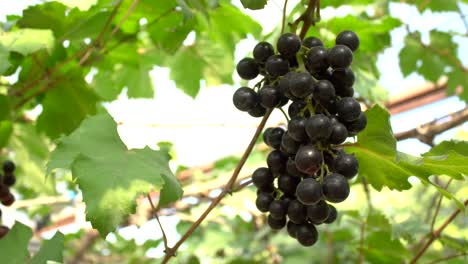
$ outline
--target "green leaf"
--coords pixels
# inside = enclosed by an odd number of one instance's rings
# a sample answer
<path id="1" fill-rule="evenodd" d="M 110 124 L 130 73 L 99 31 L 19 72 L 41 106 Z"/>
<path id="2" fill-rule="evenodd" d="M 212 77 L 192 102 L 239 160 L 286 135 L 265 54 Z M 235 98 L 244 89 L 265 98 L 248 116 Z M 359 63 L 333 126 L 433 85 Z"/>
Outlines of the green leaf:
<path id="1" fill-rule="evenodd" d="M 444 141 L 435 146 L 428 152 L 422 155 L 425 156 L 438 156 L 445 155 L 450 151 L 454 151 L 461 155 L 468 156 L 468 142 L 466 141 L 451 140 L 449 141 Z"/>
<path id="2" fill-rule="evenodd" d="M 44 131 L 50 138 L 54 139 L 63 134 L 68 134 L 78 127 L 81 121 L 88 115 L 96 114 L 96 105 L 98 98 L 95 94 L 89 87 L 79 72 L 72 72 L 64 79 L 59 81 L 59 83 L 50 91 L 46 94 L 42 103 L 43 111 L 37 121 L 37 127 L 39 131 Z"/>
<path id="3" fill-rule="evenodd" d="M 12 66 L 8 59 L 9 55 L 9 50 L 8 50 L 4 47 L 1 44 L 0 47 L 0 75 L 2 75 L 5 71 L 9 69 L 10 66 Z M 0 106 L 1 108 L 1 104 Z"/>
<path id="4" fill-rule="evenodd" d="M 170 66 L 171 70 L 170 75 L 171 79 L 175 81 L 178 89 L 180 89 L 190 96 L 195 98 L 198 93 L 200 89 L 200 81 L 203 77 L 203 71 L 206 64 L 200 59 L 201 57 L 198 53 L 197 47 L 185 47 L 180 50 L 175 56 L 171 58 L 171 62 Z M 190 62 L 190 67 L 186 67 L 188 62 Z M 179 70 L 184 68 L 184 71 Z"/>
<path id="5" fill-rule="evenodd" d="M 139 47 L 133 43 L 129 43 L 120 46 L 113 50 L 98 66 L 98 72 L 93 79 L 93 83 L 96 93 L 103 99 L 107 101 L 115 100 L 122 91 L 123 87 L 127 87 L 127 95 L 131 98 L 152 98 L 154 94 L 153 82 L 149 74 L 153 67 L 155 55 L 146 53 L 138 54 Z"/>
<path id="6" fill-rule="evenodd" d="M 86 119 L 77 130 L 70 135 L 61 139 L 57 147 L 52 153 L 48 168 L 49 172 L 56 168 L 71 168 L 73 176 L 83 193 L 83 199 L 86 204 L 87 219 L 92 223 L 93 227 L 99 230 L 101 235 L 105 236 L 123 222 L 126 217 L 135 211 L 136 199 L 139 195 L 152 191 L 161 190 L 159 206 L 176 200 L 182 196 L 182 189 L 168 166 L 168 153 L 161 151 L 155 151 L 148 148 L 128 150 L 119 137 L 116 125 L 112 117 L 107 114 L 102 114 Z"/>
<path id="7" fill-rule="evenodd" d="M 468 87 L 468 79 L 465 72 L 464 72 L 460 70 L 453 70 L 447 74 L 448 80 L 447 86 L 448 88 L 447 92 L 451 94 L 454 94 L 458 87 L 463 87 L 461 94 L 459 96 L 461 99 L 468 103 L 468 89 L 465 87 Z"/>
<path id="8" fill-rule="evenodd" d="M 267 0 L 241 0 L 241 2 L 244 8 L 250 9 L 254 10 L 263 9 L 267 2 Z"/>
<path id="9" fill-rule="evenodd" d="M 3 120 L 10 119 L 10 107 L 9 98 L 5 95 L 0 94 L 0 121 Z"/>
<path id="10" fill-rule="evenodd" d="M 0 240 L 0 256 L 2 256 L 2 263 L 15 264 L 22 264 L 27 263 L 28 258 L 29 260 L 28 243 L 32 236 L 32 230 L 27 226 L 17 221 L 15 224 L 5 237 Z"/>
<path id="11" fill-rule="evenodd" d="M 376 232 L 373 232 L 365 238 L 365 245 L 363 249 L 365 259 L 371 263 L 380 264 L 384 264 L 403 263 L 407 256 L 409 256 L 409 252 L 405 248 L 398 239 L 391 239 L 391 232 L 387 231 L 380 231 Z"/>
<path id="12" fill-rule="evenodd" d="M 9 148 L 13 149 L 15 154 L 15 162 L 19 164 L 16 171 L 17 175 L 21 175 L 21 177 L 17 177 L 17 185 L 34 191 L 37 193 L 52 195 L 56 195 L 55 190 L 55 185 L 51 180 L 45 181 L 45 174 L 46 162 L 49 157 L 49 145 L 50 143 L 44 135 L 38 133 L 36 127 L 32 124 L 23 124 L 15 123 L 14 130 L 9 142 Z"/>
<path id="13" fill-rule="evenodd" d="M 67 26 L 65 22 L 65 15 L 67 10 L 66 6 L 55 1 L 53 2 L 48 2 L 38 5 L 31 6 L 24 10 L 21 19 L 17 23 L 19 27 L 23 28 L 46 29 L 53 31 L 54 36 L 58 38 L 63 35 L 66 30 Z"/>
<path id="14" fill-rule="evenodd" d="M 54 46 L 54 38 L 51 30 L 33 29 L 20 29 L 16 31 L 4 32 L 0 32 L 0 46 L 4 47 L 10 51 L 15 51 L 24 55 L 27 55 L 41 49 L 47 49 L 50 53 Z"/>
<path id="15" fill-rule="evenodd" d="M 44 241 L 38 253 L 31 260 L 30 264 L 41 264 L 48 263 L 48 261 L 52 261 L 62 263 L 63 261 L 64 238 L 63 234 L 59 232 L 55 232 L 57 233 L 49 240 Z"/>
<path id="16" fill-rule="evenodd" d="M 417 63 L 423 55 L 424 51 L 421 47 L 417 40 L 410 36 L 406 36 L 405 41 L 405 45 L 399 54 L 399 58 L 400 68 L 402 72 L 403 76 L 407 76 L 413 72 L 417 70 L 418 66 Z M 417 37 L 420 41 L 420 35 L 417 35 Z"/>
<path id="17" fill-rule="evenodd" d="M 13 125 L 11 121 L 7 120 L 2 120 L 4 121 L 0 121 L 0 149 L 1 149 L 8 144 L 9 139 L 13 131 Z"/>
<path id="18" fill-rule="evenodd" d="M 77 7 L 79 9 L 85 11 L 89 9 L 92 6 L 97 3 L 97 0 L 82 0 L 78 1 L 72 0 L 56 0 L 56 2 L 59 2 L 71 8 Z"/>
<path id="19" fill-rule="evenodd" d="M 368 51 L 377 52 L 382 50 L 386 47 L 390 47 L 390 31 L 395 28 L 400 26 L 402 22 L 396 18 L 385 16 L 379 19 L 369 20 L 351 15 L 343 17 L 336 17 L 330 20 L 324 22 L 324 27 L 336 34 L 344 30 L 351 30 L 356 31 L 360 39 L 360 44 L 359 51 L 362 52 Z"/>
<path id="20" fill-rule="evenodd" d="M 127 11 L 133 5 L 133 1 L 123 1 L 119 11 L 116 16 L 116 21 L 118 21 L 124 17 L 126 17 L 125 23 L 123 23 L 120 29 L 127 34 L 133 34 L 137 33 L 140 29 L 140 21 L 143 17 L 147 20 L 149 25 L 148 28 L 156 28 L 163 29 L 160 23 L 161 21 L 168 13 L 175 14 L 175 9 L 178 3 L 174 0 L 140 0 L 133 10 L 128 16 Z"/>
<path id="21" fill-rule="evenodd" d="M 388 91 L 383 87 L 379 84 L 379 80 L 371 73 L 359 67 L 355 72 L 356 76 L 356 81 L 354 87 L 359 95 L 373 102 L 385 102 L 388 98 Z"/>
<path id="22" fill-rule="evenodd" d="M 424 181 L 427 181 L 429 176 L 434 175 L 447 175 L 455 179 L 463 180 L 463 175 L 468 175 L 468 164 L 465 157 L 453 151 L 449 152 L 443 156 L 425 156 L 421 158 L 412 156 L 402 153 L 397 153 L 396 148 L 396 140 L 393 135 L 389 120 L 390 116 L 388 112 L 378 105 L 377 105 L 367 111 L 366 114 L 368 121 L 368 125 L 365 130 L 358 135 L 358 141 L 354 146 L 346 147 L 347 151 L 355 154 L 359 162 L 360 169 L 359 175 L 365 177 L 374 188 L 379 191 L 385 186 L 390 189 L 403 190 L 412 188 L 407 179 L 411 176 L 415 176 Z"/>
<path id="23" fill-rule="evenodd" d="M 162 16 L 154 26 L 150 26 L 147 28 L 149 35 L 155 46 L 160 48 L 169 53 L 172 54 L 178 50 L 187 36 L 193 29 L 195 24 L 194 18 L 186 20 L 182 13 L 173 12 L 168 15 Z"/>

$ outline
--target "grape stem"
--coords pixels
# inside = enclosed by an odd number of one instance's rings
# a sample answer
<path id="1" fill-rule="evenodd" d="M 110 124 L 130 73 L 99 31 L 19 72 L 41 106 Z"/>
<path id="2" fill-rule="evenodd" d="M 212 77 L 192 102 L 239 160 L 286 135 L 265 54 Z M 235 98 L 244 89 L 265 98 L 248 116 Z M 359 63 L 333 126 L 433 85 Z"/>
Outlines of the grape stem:
<path id="1" fill-rule="evenodd" d="M 320 0 L 309 0 L 309 2 L 307 8 L 301 16 L 297 18 L 294 22 L 290 24 L 290 27 L 292 32 L 296 32 L 298 26 L 300 22 L 303 22 L 299 36 L 303 40 L 307 33 L 310 26 L 314 26 L 316 22 L 320 21 Z"/>
<path id="2" fill-rule="evenodd" d="M 266 124 L 267 121 L 273 109 L 273 108 L 268 109 L 257 128 L 255 133 L 246 149 L 243 154 L 231 177 L 228 182 L 224 187 L 221 193 L 213 200 L 209 206 L 195 222 L 191 226 L 184 234 L 179 240 L 172 248 L 168 247 L 166 250 L 166 253 L 162 262 L 163 264 L 168 262 L 175 254 L 178 249 L 192 234 L 205 219 L 208 215 L 220 202 L 227 194 L 232 193 L 232 189 L 241 170 L 249 156 L 254 147 L 257 140 Z"/>
<path id="3" fill-rule="evenodd" d="M 286 16 L 287 8 L 288 0 L 285 0 L 284 2 L 282 17 L 282 21 L 281 36 L 284 32 L 286 21 Z"/>

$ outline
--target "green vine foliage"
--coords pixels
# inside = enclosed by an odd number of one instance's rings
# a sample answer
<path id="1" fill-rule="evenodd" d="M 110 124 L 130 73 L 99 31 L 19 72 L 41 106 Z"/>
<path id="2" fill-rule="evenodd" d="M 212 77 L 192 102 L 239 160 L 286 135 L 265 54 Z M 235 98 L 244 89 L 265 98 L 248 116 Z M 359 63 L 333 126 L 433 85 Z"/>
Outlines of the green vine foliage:
<path id="1" fill-rule="evenodd" d="M 160 150 L 127 148 L 117 133 L 117 125 L 103 105 L 116 100 L 123 91 L 130 98 L 153 98 L 159 84 L 149 73 L 155 66 L 168 68 L 176 87 L 194 99 L 204 86 L 233 85 L 236 44 L 249 37 L 273 42 L 279 36 L 281 25 L 264 36 L 260 23 L 246 14 L 270 5 L 283 6 L 281 1 L 253 0 L 118 0 L 46 1 L 28 7 L 19 15 L 9 15 L 0 24 L 0 141 L 1 159 L 11 158 L 19 165 L 17 191 L 21 200 L 56 195 L 65 191 L 81 192 L 86 208 L 86 218 L 103 238 L 110 234 L 115 239 L 98 239 L 87 251 L 91 261 L 115 263 L 154 263 L 147 256 L 148 250 L 163 246 L 163 240 L 148 240 L 144 244 L 125 239 L 116 232 L 136 210 L 136 199 L 150 192 L 160 192 L 158 207 L 171 207 L 183 196 L 183 192 L 225 179 L 239 161 L 239 157 L 227 157 L 216 162 L 211 176 L 197 171 L 192 178 L 199 182 L 179 182 L 169 165 L 171 155 L 170 144 L 160 144 Z M 323 19 L 308 30 L 307 35 L 319 35 L 330 47 L 339 31 L 350 29 L 360 34 L 361 44 L 353 62 L 356 79 L 355 89 L 363 101 L 374 106 L 367 110 L 368 126 L 345 150 L 356 155 L 360 163 L 359 178 L 353 183 L 351 205 L 341 209 L 337 225 L 323 227 L 319 243 L 313 249 L 300 247 L 285 234 L 273 232 L 264 225 L 265 219 L 254 209 L 246 207 L 245 200 L 254 201 L 255 194 L 253 188 L 246 188 L 223 202 L 187 241 L 177 256 L 179 263 L 405 263 L 421 245 L 418 240 L 431 235 L 431 218 L 439 193 L 444 197 L 436 225 L 457 208 L 463 212 L 467 195 L 468 147 L 464 137 L 441 142 L 426 153 L 417 157 L 400 152 L 390 124 L 390 115 L 382 105 L 388 98 L 388 87 L 382 87 L 378 80 L 384 69 L 377 67 L 377 59 L 392 43 L 391 30 L 408 28 L 399 57 L 399 68 L 404 76 L 416 73 L 431 83 L 447 77 L 448 93 L 454 94 L 458 87 L 465 87 L 457 96 L 468 103 L 468 69 L 460 57 L 461 41 L 467 41 L 467 34 L 433 29 L 428 32 L 410 31 L 411 27 L 390 13 L 389 4 L 401 1 L 335 0 L 320 1 L 322 10 L 346 5 L 352 10 L 348 15 Z M 1 263 L 27 263 L 66 262 L 75 256 L 84 231 L 63 236 L 59 231 L 49 240 L 42 241 L 40 249 L 28 252 L 33 230 L 17 221 L 5 238 L 0 240 Z M 468 238 L 466 221 L 455 219 L 449 229 L 437 238 L 437 246 L 428 250 L 420 260 L 424 263 L 454 256 L 444 263 L 466 263 Z M 448 12 L 456 18 L 468 1 L 417 0 L 404 2 L 420 12 Z M 41 218 L 57 210 L 50 207 L 34 205 L 24 211 L 32 218 Z M 180 214 L 197 217 L 207 206 L 201 198 L 196 205 L 180 209 Z M 305 10 L 309 0 L 300 2 L 285 14 L 289 23 Z M 252 167 L 259 166 L 266 155 L 265 150 L 256 150 L 247 164 Z M 374 196 L 372 204 L 366 204 L 362 181 L 368 183 Z M 181 235 L 191 223 L 180 219 L 175 231 Z M 28 111 L 41 108 L 38 118 L 31 121 Z M 401 198 L 394 200 L 384 198 L 396 192 Z M 189 35 L 195 36 L 193 43 L 183 44 Z M 442 187 L 449 180 L 453 182 L 449 189 Z M 106 259 L 104 251 L 114 257 Z M 422 184 L 415 184 L 412 175 Z"/>

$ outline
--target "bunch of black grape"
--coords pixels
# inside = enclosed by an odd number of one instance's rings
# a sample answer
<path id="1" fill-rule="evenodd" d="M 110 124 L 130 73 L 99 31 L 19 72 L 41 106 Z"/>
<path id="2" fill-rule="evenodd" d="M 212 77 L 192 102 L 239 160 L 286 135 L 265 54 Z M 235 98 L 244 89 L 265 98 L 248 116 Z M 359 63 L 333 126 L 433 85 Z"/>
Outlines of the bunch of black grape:
<path id="1" fill-rule="evenodd" d="M 282 107 L 291 100 L 288 110 L 289 120 L 286 129 L 279 127 L 265 129 L 263 136 L 264 142 L 274 150 L 267 157 L 267 167 L 258 168 L 252 175 L 253 182 L 258 189 L 256 203 L 259 210 L 268 213 L 268 224 L 272 229 L 279 230 L 286 226 L 290 236 L 297 239 L 303 246 L 310 246 L 316 243 L 318 236 L 316 226 L 323 223 L 330 224 L 337 218 L 337 210 L 331 203 L 340 203 L 348 197 L 350 190 L 348 180 L 353 178 L 358 172 L 358 163 L 354 155 L 345 153 L 340 146 L 348 137 L 356 135 L 365 128 L 367 121 L 365 114 L 361 112 L 360 104 L 353 98 L 355 75 L 350 68 L 353 58 L 353 52 L 359 47 L 359 39 L 353 31 L 343 31 L 337 36 L 334 48 L 327 49 L 319 38 L 309 37 L 303 40 L 291 33 L 282 34 L 277 43 L 278 55 L 271 44 L 267 42 L 258 42 L 253 51 L 253 58 L 244 58 L 237 65 L 237 72 L 243 79 L 252 80 L 260 74 L 264 78 L 253 88 L 241 87 L 232 95 L 235 107 L 255 117 L 263 116 L 269 108 Z"/>
<path id="2" fill-rule="evenodd" d="M 16 168 L 15 164 L 11 161 L 5 161 L 3 164 L 3 174 L 4 175 L 0 174 L 0 199 L 1 203 L 5 206 L 10 206 L 14 203 L 15 199 L 14 195 L 10 191 L 10 187 L 16 183 L 16 178 L 14 172 Z M 0 225 L 0 239 L 4 237 L 8 232 L 9 230 L 8 226 Z M 0 209 L 0 217 L 2 216 L 2 212 Z"/>

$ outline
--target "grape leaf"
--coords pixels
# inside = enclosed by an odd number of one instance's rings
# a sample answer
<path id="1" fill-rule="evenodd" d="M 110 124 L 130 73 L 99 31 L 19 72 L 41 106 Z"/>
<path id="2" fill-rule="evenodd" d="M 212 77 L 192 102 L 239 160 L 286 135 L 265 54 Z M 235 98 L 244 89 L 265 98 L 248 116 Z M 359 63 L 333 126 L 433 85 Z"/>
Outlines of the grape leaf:
<path id="1" fill-rule="evenodd" d="M 241 2 L 244 8 L 250 9 L 254 10 L 263 9 L 267 2 L 267 0 L 241 0 Z"/>
<path id="2" fill-rule="evenodd" d="M 27 263 L 28 258 L 29 260 L 28 243 L 32 236 L 32 230 L 27 226 L 19 222 L 15 222 L 15 223 L 11 230 L 7 234 L 4 238 L 0 239 L 0 256 L 2 256 L 2 263 L 16 264 L 20 264 Z"/>
<path id="3" fill-rule="evenodd" d="M 178 6 L 176 0 L 140 0 L 129 15 L 126 11 L 133 5 L 132 1 L 123 1 L 119 11 L 116 16 L 116 22 L 125 17 L 125 23 L 122 24 L 121 29 L 124 33 L 129 34 L 133 34 L 137 33 L 140 29 L 140 19 L 145 18 L 148 22 L 150 28 L 158 28 L 162 31 L 166 31 L 167 29 L 161 26 L 160 22 L 163 18 L 169 14 L 172 15 L 176 13 L 174 9 Z"/>
<path id="4" fill-rule="evenodd" d="M 465 72 L 464 72 L 460 70 L 453 70 L 447 74 L 448 79 L 447 86 L 448 87 L 447 92 L 452 94 L 456 91 L 458 87 L 463 87 L 461 94 L 459 94 L 459 97 L 463 100 L 468 103 L 468 89 L 465 87 L 468 87 L 468 79 Z"/>
<path id="5" fill-rule="evenodd" d="M 63 261 L 64 236 L 61 232 L 56 232 L 56 234 L 49 240 L 44 241 L 39 251 L 31 260 L 30 264 L 39 264 L 48 263 L 48 261 L 54 261 L 60 263 L 64 262 Z"/>
<path id="6" fill-rule="evenodd" d="M 65 15 L 67 10 L 66 6 L 60 3 L 53 1 L 55 2 L 48 2 L 38 5 L 31 6 L 24 10 L 21 19 L 17 23 L 19 27 L 23 28 L 44 29 L 48 29 L 53 31 L 55 37 L 58 38 L 63 35 L 67 27 L 65 20 Z"/>
<path id="7" fill-rule="evenodd" d="M 87 115 L 93 115 L 96 111 L 96 105 L 98 98 L 95 94 L 89 87 L 81 75 L 81 72 L 72 72 L 67 74 L 66 79 L 60 80 L 54 88 L 46 94 L 42 103 L 43 111 L 37 121 L 37 127 L 39 131 L 44 131 L 50 138 L 54 139 L 63 134 L 68 134 L 74 130 Z"/>
<path id="8" fill-rule="evenodd" d="M 428 177 L 432 175 L 446 175 L 459 180 L 463 179 L 463 175 L 468 175 L 468 164 L 465 157 L 453 151 L 449 152 L 443 156 L 435 156 L 413 157 L 396 151 L 396 140 L 393 135 L 389 120 L 390 114 L 380 106 L 376 105 L 367 111 L 368 125 L 365 130 L 358 135 L 358 142 L 354 145 L 346 148 L 348 152 L 355 153 L 360 165 L 359 175 L 365 177 L 374 188 L 379 191 L 385 186 L 390 189 L 403 190 L 411 188 L 411 184 L 406 180 L 413 175 L 424 181 L 428 181 Z"/>
<path id="9" fill-rule="evenodd" d="M 9 62 L 8 58 L 9 56 L 9 52 L 6 48 L 1 45 L 0 46 L 0 75 L 2 75 L 12 64 Z"/>
<path id="10" fill-rule="evenodd" d="M 19 30 L 7 32 L 0 32 L 0 46 L 2 46 L 10 51 L 14 51 L 22 54 L 27 55 L 41 49 L 45 49 L 50 52 L 54 46 L 54 37 L 51 30 L 33 29 L 19 29 Z"/>
<path id="11" fill-rule="evenodd" d="M 119 137 L 116 125 L 111 116 L 106 113 L 85 119 L 79 128 L 67 137 L 61 138 L 57 147 L 52 153 L 48 168 L 48 172 L 56 168 L 71 168 L 73 177 L 77 182 L 83 193 L 83 199 L 87 207 L 86 213 L 87 218 L 103 237 L 116 228 L 130 214 L 134 212 L 137 196 L 148 192 L 152 190 L 161 191 L 159 205 L 163 205 L 176 200 L 182 196 L 182 189 L 172 173 L 168 165 L 168 154 L 163 151 L 155 151 L 148 148 L 128 150 Z"/>
<path id="12" fill-rule="evenodd" d="M 85 11 L 89 9 L 92 6 L 97 3 L 97 0 L 82 0 L 78 1 L 72 0 L 56 0 L 56 2 L 59 2 L 71 8 L 77 7 L 79 9 Z"/>
<path id="13" fill-rule="evenodd" d="M 36 128 L 33 124 L 23 124 L 15 123 L 13 134 L 9 142 L 9 148 L 14 149 L 15 153 L 14 160 L 21 165 L 17 167 L 17 174 L 22 176 L 17 178 L 17 186 L 31 190 L 37 193 L 52 195 L 56 195 L 54 182 L 48 180 L 44 180 L 45 168 L 46 162 L 49 157 L 49 145 L 50 143 L 43 134 L 39 134 Z"/>
<path id="14" fill-rule="evenodd" d="M 6 146 L 13 131 L 13 125 L 11 121 L 7 120 L 0 120 L 0 149 L 1 149 L 5 146 Z"/>
<path id="15" fill-rule="evenodd" d="M 444 141 L 440 143 L 435 146 L 429 151 L 426 153 L 422 155 L 425 156 L 438 156 L 445 155 L 450 151 L 454 151 L 462 155 L 467 156 L 468 156 L 468 142 L 466 141 L 451 140 L 449 141 Z"/>

